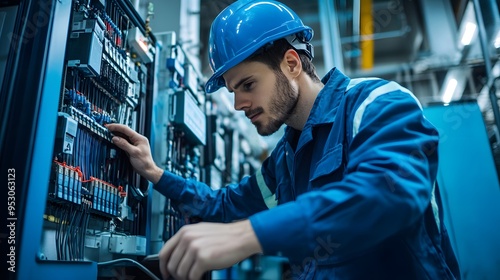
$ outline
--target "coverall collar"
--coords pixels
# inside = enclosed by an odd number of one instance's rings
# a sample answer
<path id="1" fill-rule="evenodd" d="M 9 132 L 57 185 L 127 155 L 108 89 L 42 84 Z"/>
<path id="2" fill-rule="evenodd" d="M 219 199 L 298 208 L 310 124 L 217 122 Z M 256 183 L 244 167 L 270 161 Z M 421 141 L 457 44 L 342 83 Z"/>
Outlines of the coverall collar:
<path id="1" fill-rule="evenodd" d="M 333 123 L 337 112 L 337 109 L 341 101 L 347 86 L 349 84 L 350 78 L 344 75 L 339 69 L 333 68 L 325 75 L 321 81 L 325 85 L 323 88 L 318 94 L 314 103 L 307 121 L 301 134 L 297 147 L 297 151 L 308 142 L 312 140 L 312 128 L 316 126 Z M 285 138 L 287 142 L 291 143 L 295 135 L 301 132 L 287 126 L 285 130 Z"/>

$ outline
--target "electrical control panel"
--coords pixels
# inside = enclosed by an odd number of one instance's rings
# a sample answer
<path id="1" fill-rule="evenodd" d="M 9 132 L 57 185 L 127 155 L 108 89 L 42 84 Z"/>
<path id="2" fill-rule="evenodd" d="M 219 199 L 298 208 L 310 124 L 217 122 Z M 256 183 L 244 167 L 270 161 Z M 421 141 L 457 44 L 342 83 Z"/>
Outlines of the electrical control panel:
<path id="1" fill-rule="evenodd" d="M 152 99 L 156 56 L 156 40 L 143 23 L 134 19 L 129 2 L 117 0 L 72 1 L 65 54 L 63 76 L 57 111 L 57 124 L 49 180 L 40 184 L 48 184 L 41 243 L 38 257 L 40 261 L 79 262 L 100 262 L 133 256 L 136 260 L 149 254 L 147 243 L 148 203 L 147 195 L 148 182 L 141 178 L 133 169 L 126 153 L 114 145 L 111 134 L 105 126 L 111 123 L 123 124 L 147 137 L 151 132 L 149 122 Z M 112 268 L 99 270 L 99 278 L 106 279 Z"/>
<path id="2" fill-rule="evenodd" d="M 163 45 L 161 56 L 161 64 L 158 71 L 163 74 L 163 79 L 158 82 L 159 90 L 158 95 L 160 100 L 164 101 L 164 109 L 156 111 L 159 121 L 158 125 L 164 129 L 167 141 L 157 150 L 161 152 L 154 156 L 162 167 L 169 172 L 183 177 L 187 179 L 204 181 L 202 172 L 203 160 L 202 154 L 206 143 L 206 120 L 204 92 L 201 85 L 202 78 L 200 74 L 194 70 L 193 62 L 188 58 L 185 48 L 177 42 L 175 31 L 159 37 Z M 185 224 L 199 221 L 199 217 L 194 217 L 187 213 L 182 213 L 174 207 L 169 198 L 157 206 L 163 210 L 164 215 L 158 218 L 157 228 L 163 242 L 167 241 Z M 190 72 L 190 79 L 187 78 Z M 190 85 L 186 82 L 190 80 Z"/>

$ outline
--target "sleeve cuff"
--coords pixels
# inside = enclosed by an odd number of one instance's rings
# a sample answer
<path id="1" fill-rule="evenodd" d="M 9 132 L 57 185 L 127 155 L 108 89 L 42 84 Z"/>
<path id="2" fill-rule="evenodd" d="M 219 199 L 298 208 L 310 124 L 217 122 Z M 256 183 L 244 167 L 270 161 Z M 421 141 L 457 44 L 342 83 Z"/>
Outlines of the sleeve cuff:
<path id="1" fill-rule="evenodd" d="M 289 258 L 292 261 L 300 261 L 301 256 L 306 255 L 310 251 L 307 244 L 309 244 L 308 225 L 307 221 L 302 212 L 297 210 L 296 203 L 291 202 L 279 206 L 270 210 L 261 212 L 254 215 L 249 218 L 255 233 L 265 254 L 270 255 L 282 255 Z"/>
<path id="2" fill-rule="evenodd" d="M 158 183 L 154 185 L 154 189 L 155 189 L 166 197 L 171 198 L 176 198 L 180 197 L 182 191 L 186 183 L 186 179 L 180 176 L 171 173 L 165 170 Z"/>

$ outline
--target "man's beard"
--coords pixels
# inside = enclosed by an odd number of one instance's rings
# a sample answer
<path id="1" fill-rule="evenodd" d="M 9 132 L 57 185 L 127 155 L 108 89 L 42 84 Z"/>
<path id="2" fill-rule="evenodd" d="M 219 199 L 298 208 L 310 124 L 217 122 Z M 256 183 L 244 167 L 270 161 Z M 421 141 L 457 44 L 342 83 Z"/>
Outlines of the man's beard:
<path id="1" fill-rule="evenodd" d="M 272 98 L 268 115 L 270 119 L 267 124 L 256 122 L 255 125 L 259 134 L 263 136 L 267 136 L 276 132 L 289 118 L 295 111 L 298 102 L 299 96 L 298 94 L 294 94 L 295 90 L 292 86 L 284 74 L 280 70 L 274 72 L 276 76 L 275 93 Z M 263 112 L 263 108 L 259 107 L 254 111 Z"/>

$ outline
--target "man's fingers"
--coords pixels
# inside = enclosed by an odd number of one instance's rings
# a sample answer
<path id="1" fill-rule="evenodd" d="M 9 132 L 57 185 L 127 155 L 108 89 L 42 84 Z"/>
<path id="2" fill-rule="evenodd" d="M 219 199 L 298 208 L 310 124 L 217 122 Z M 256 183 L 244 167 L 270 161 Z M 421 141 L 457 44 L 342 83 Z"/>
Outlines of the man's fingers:
<path id="1" fill-rule="evenodd" d="M 163 252 L 165 247 L 163 247 L 159 255 L 159 267 L 161 275 L 164 280 L 168 280 L 170 276 L 170 275 L 167 268 L 168 258 L 167 256 L 165 260 L 165 258 L 166 257 L 162 256 L 162 252 Z"/>
<path id="2" fill-rule="evenodd" d="M 192 269 L 193 264 L 195 260 L 195 254 L 186 253 L 185 252 L 180 261 L 177 266 L 178 267 L 174 267 L 176 276 L 180 278 L 181 279 L 191 279 L 187 277 Z M 172 255 L 171 261 L 175 258 L 173 254 Z"/>
<path id="3" fill-rule="evenodd" d="M 185 277 L 186 274 L 177 274 L 180 263 L 186 253 L 187 247 L 189 245 L 189 241 L 186 243 L 185 230 L 180 229 L 182 230 L 173 236 L 165 245 L 165 247 L 168 247 L 167 250 L 170 250 L 170 246 L 172 249 L 170 252 L 170 256 L 168 261 L 167 268 L 170 273 L 174 274 L 175 277 L 180 278 Z"/>
<path id="4" fill-rule="evenodd" d="M 129 138 L 129 141 L 134 144 L 141 138 L 141 135 L 136 132 L 129 127 L 125 125 L 119 124 L 107 124 L 104 126 L 113 133 L 121 133 L 125 136 L 123 137 Z"/>
<path id="5" fill-rule="evenodd" d="M 112 138 L 112 142 L 119 148 L 123 150 L 129 154 L 133 151 L 132 150 L 136 148 L 134 145 L 130 144 L 127 140 L 122 138 L 122 137 L 115 136 Z"/>
<path id="6" fill-rule="evenodd" d="M 140 141 L 142 136 L 127 126 L 119 124 L 107 124 L 106 127 L 114 134 L 112 141 L 115 145 L 126 152 L 130 155 L 134 155 L 138 151 L 137 146 L 139 139 Z"/>
<path id="7" fill-rule="evenodd" d="M 206 271 L 214 269 L 220 269 L 231 266 L 249 256 L 256 253 L 263 252 L 251 226 L 250 221 L 246 220 L 229 224 L 203 223 L 190 225 L 186 225 L 165 244 L 160 252 L 160 270 L 165 278 L 171 275 L 180 279 L 200 279 Z"/>
<path id="8" fill-rule="evenodd" d="M 175 246 L 170 254 L 169 261 L 168 259 L 167 267 L 168 271 L 172 274 L 177 278 L 181 278 L 185 277 L 185 273 L 184 275 L 180 274 L 177 274 L 178 268 L 186 252 L 186 245 L 184 241 L 183 243 L 181 237 L 178 242 L 174 240 L 174 242 L 176 242 Z M 170 240 L 165 244 L 165 246 L 169 246 L 172 244 L 169 244 Z"/>
<path id="9" fill-rule="evenodd" d="M 205 268 L 202 266 L 200 261 L 198 260 L 196 260 L 193 264 L 190 271 L 189 270 L 189 275 L 187 275 L 187 279 L 192 279 L 197 280 L 201 279 L 202 276 L 205 271 Z"/>
<path id="10" fill-rule="evenodd" d="M 159 254 L 159 266 L 163 279 L 168 279 L 170 275 L 167 266 L 170 260 L 171 255 L 173 251 L 177 245 L 179 237 L 177 233 L 176 235 L 175 235 L 167 241 L 160 251 Z"/>

